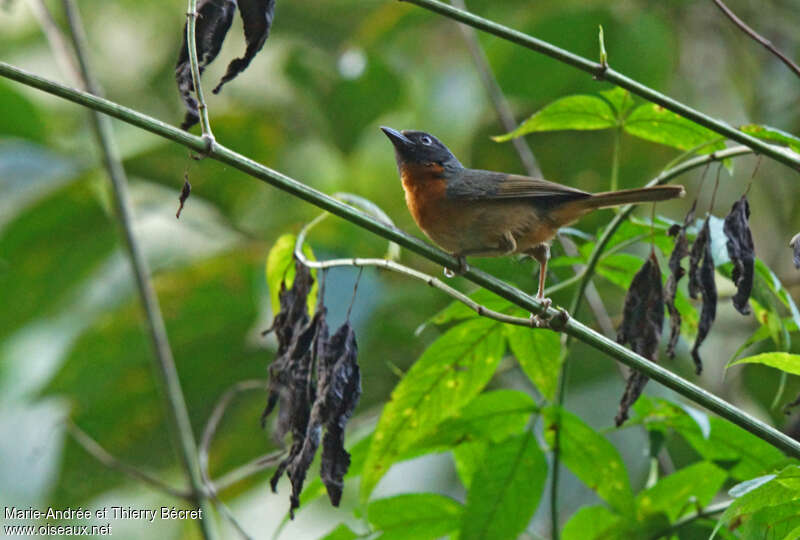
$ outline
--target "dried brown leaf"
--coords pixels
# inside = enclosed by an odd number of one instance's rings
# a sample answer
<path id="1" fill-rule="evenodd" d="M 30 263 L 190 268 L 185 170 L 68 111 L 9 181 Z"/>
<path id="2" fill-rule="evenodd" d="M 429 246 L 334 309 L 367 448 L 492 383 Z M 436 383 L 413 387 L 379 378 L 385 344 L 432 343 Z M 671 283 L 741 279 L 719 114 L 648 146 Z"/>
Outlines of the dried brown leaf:
<path id="1" fill-rule="evenodd" d="M 658 350 L 664 319 L 664 295 L 662 286 L 661 273 L 655 253 L 651 252 L 650 256 L 633 278 L 625 300 L 622 323 L 617 336 L 617 341 L 621 344 L 628 344 L 633 351 L 654 362 L 657 361 Z M 628 418 L 628 409 L 638 398 L 648 380 L 648 376 L 632 371 L 628 378 L 625 389 L 615 421 L 618 427 Z"/>
<path id="2" fill-rule="evenodd" d="M 749 299 L 753 288 L 755 255 L 752 236 L 749 225 L 750 210 L 747 199 L 744 194 L 740 200 L 735 202 L 724 222 L 723 230 L 727 238 L 727 251 L 733 264 L 732 279 L 737 288 L 737 292 L 732 298 L 734 306 L 741 314 L 746 315 L 751 313 Z"/>
<path id="3" fill-rule="evenodd" d="M 666 282 L 664 294 L 665 302 L 670 318 L 670 335 L 666 350 L 667 355 L 671 358 L 675 358 L 675 348 L 680 337 L 681 315 L 675 305 L 675 300 L 678 283 L 685 274 L 685 270 L 681 265 L 681 260 L 689 255 L 687 235 L 687 227 L 694 221 L 695 211 L 697 202 L 696 200 L 685 217 L 682 225 L 675 224 L 669 230 L 669 235 L 675 237 L 675 245 L 668 263 L 670 274 Z"/>
<path id="4" fill-rule="evenodd" d="M 717 291 L 714 276 L 714 265 L 711 247 L 711 242 L 709 218 L 707 218 L 692 248 L 691 255 L 692 265 L 690 269 L 690 293 L 694 299 L 701 293 L 703 301 L 698 331 L 691 353 L 698 376 L 703 370 L 702 360 L 699 354 L 699 348 L 707 336 L 716 317 Z"/>
<path id="5" fill-rule="evenodd" d="M 236 5 L 236 0 L 199 0 L 195 28 L 195 39 L 198 61 L 200 75 L 219 53 L 226 35 L 232 23 Z M 175 71 L 175 75 L 179 91 L 187 112 L 180 128 L 187 130 L 199 122 L 199 116 L 198 103 L 193 95 L 194 89 L 191 70 L 186 32 L 187 28 L 185 24 L 181 49 Z"/>
<path id="6" fill-rule="evenodd" d="M 793 258 L 794 264 L 797 269 L 800 269 L 800 233 L 799 233 L 793 237 L 788 246 L 793 248 Z"/>
<path id="7" fill-rule="evenodd" d="M 243 22 L 246 45 L 246 50 L 243 57 L 234 59 L 229 65 L 225 74 L 212 92 L 216 94 L 220 92 L 223 85 L 233 79 L 246 69 L 257 53 L 261 50 L 269 35 L 274 17 L 275 0 L 238 0 L 239 11 Z"/>

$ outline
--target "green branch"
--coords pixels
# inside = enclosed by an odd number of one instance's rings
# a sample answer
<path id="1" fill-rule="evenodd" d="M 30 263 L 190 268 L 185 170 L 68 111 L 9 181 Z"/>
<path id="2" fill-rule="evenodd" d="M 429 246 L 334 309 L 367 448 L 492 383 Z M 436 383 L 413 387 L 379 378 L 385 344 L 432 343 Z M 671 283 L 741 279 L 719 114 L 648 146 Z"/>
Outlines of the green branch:
<path id="1" fill-rule="evenodd" d="M 718 120 L 650 88 L 603 64 L 592 61 L 546 42 L 468 12 L 460 10 L 436 0 L 401 0 L 412 3 L 429 10 L 545 55 L 563 63 L 584 71 L 599 79 L 613 83 L 645 99 L 672 111 L 727 138 L 749 147 L 756 152 L 770 157 L 795 169 L 800 171 L 800 155 L 780 147 L 772 145 L 745 133 L 722 121 Z"/>
<path id="2" fill-rule="evenodd" d="M 560 330 L 634 369 L 759 437 L 793 457 L 800 458 L 800 443 L 792 438 L 701 388 L 640 356 L 573 319 L 569 319 Z M 207 155 L 349 221 L 384 238 L 395 242 L 429 260 L 443 266 L 453 267 L 458 263 L 454 257 L 394 227 L 388 225 L 321 192 L 220 145 L 215 145 Z M 158 120 L 118 104 L 62 85 L 0 62 L 0 75 L 109 115 L 195 150 L 202 151 L 207 148 L 204 140 Z M 478 269 L 467 267 L 463 277 L 535 314 L 547 314 L 557 320 L 559 312 L 551 307 L 547 310 L 532 296 Z"/>
<path id="3" fill-rule="evenodd" d="M 213 524 L 213 516 L 203 486 L 197 459 L 197 449 L 186 404 L 168 338 L 164 321 L 146 261 L 133 231 L 133 211 L 128 189 L 127 177 L 114 141 L 110 119 L 96 110 L 90 110 L 91 123 L 111 184 L 118 220 L 124 236 L 124 244 L 128 252 L 138 291 L 145 314 L 149 333 L 155 354 L 154 359 L 159 375 L 162 396 L 170 427 L 169 431 L 189 482 L 193 501 L 204 515 L 198 522 L 205 539 L 217 538 Z M 97 95 L 102 92 L 93 75 L 88 57 L 88 47 L 82 22 L 74 0 L 63 0 L 71 37 L 80 68 L 81 82 L 91 93 Z"/>

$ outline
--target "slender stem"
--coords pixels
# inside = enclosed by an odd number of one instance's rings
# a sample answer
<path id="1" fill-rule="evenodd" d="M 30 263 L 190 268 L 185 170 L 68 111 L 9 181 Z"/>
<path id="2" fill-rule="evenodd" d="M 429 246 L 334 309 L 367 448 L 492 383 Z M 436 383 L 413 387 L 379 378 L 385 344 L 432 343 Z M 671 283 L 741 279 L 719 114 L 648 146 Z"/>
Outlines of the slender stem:
<path id="1" fill-rule="evenodd" d="M 210 447 L 220 422 L 232 399 L 240 393 L 253 390 L 266 390 L 267 380 L 245 380 L 235 384 L 224 393 L 215 406 L 206 424 L 199 448 L 198 459 L 202 480 L 210 496 L 216 503 L 219 510 L 243 538 L 248 539 L 252 538 L 245 530 L 233 514 L 219 498 L 216 488 L 209 475 L 209 457 Z"/>
<path id="2" fill-rule="evenodd" d="M 800 170 L 800 157 L 789 150 L 773 145 L 745 133 L 720 120 L 711 117 L 653 89 L 613 69 L 575 54 L 544 41 L 473 14 L 453 7 L 437 0 L 403 0 L 468 25 L 539 53 L 586 72 L 601 80 L 605 80 L 628 90 L 632 93 L 672 111 L 694 122 L 789 166 L 796 170 Z"/>
<path id="3" fill-rule="evenodd" d="M 479 42 L 475 32 L 471 27 L 459 23 L 458 27 L 462 33 L 482 83 L 492 103 L 505 132 L 509 133 L 519 127 L 508 102 L 493 72 L 486 56 Z M 524 137 L 512 138 L 512 143 L 528 175 L 535 177 L 542 177 L 542 172 L 534 154 Z M 461 10 L 468 10 L 463 0 L 450 0 L 451 4 Z"/>
<path id="4" fill-rule="evenodd" d="M 737 27 L 754 40 L 759 43 L 776 56 L 791 70 L 800 78 L 800 67 L 773 45 L 771 41 L 765 38 L 756 32 L 748 25 L 738 17 L 720 0 L 713 0 L 715 4 Z"/>
<path id="5" fill-rule="evenodd" d="M 148 329 L 155 353 L 154 360 L 158 369 L 165 407 L 170 423 L 173 442 L 179 452 L 186 475 L 192 489 L 194 502 L 204 515 L 198 522 L 206 539 L 216 538 L 211 511 L 202 486 L 197 460 L 197 450 L 186 405 L 159 304 L 150 276 L 149 268 L 133 231 L 134 221 L 132 206 L 128 190 L 127 177 L 114 141 L 111 123 L 108 117 L 93 109 L 90 114 L 93 130 L 112 184 L 112 191 L 119 221 L 123 232 L 125 246 L 129 255 L 139 295 L 145 312 Z M 100 99 L 101 89 L 94 79 L 89 62 L 85 31 L 74 0 L 62 0 L 64 6 L 84 85 L 90 93 Z"/>
<path id="6" fill-rule="evenodd" d="M 612 158 L 612 166 L 610 178 L 610 190 L 614 191 L 618 190 L 619 186 L 620 155 L 621 149 L 621 140 L 622 128 L 618 127 L 614 129 L 613 151 Z"/>
<path id="7" fill-rule="evenodd" d="M 197 0 L 188 0 L 187 23 L 187 30 L 186 34 L 188 51 L 192 77 L 192 81 L 198 105 L 202 134 L 207 140 L 213 142 L 214 138 L 211 129 L 207 106 L 205 101 L 201 83 L 201 76 L 197 54 L 196 41 L 196 21 L 198 17 L 197 6 Z"/>
<path id="8" fill-rule="evenodd" d="M 44 0 L 30 0 L 29 4 L 48 42 L 59 70 L 65 75 L 70 83 L 75 84 L 79 84 L 81 78 L 79 70 L 72 53 L 72 50 L 51 13 Z"/>
<path id="9" fill-rule="evenodd" d="M 792 457 L 800 457 L 800 443 L 785 434 L 701 388 L 642 357 L 573 319 L 569 319 L 560 330 L 591 347 L 634 369 L 768 442 Z M 439 265 L 454 268 L 459 263 L 454 257 L 396 228 L 383 223 L 369 215 L 223 146 L 217 144 L 208 152 L 208 156 L 345 219 L 358 226 L 394 242 Z M 109 115 L 197 151 L 206 151 L 206 143 L 202 138 L 116 103 L 62 85 L 0 62 L 0 75 Z M 552 308 L 545 309 L 534 297 L 478 269 L 467 266 L 463 277 L 531 312 L 557 318 L 559 312 Z M 747 149 L 731 149 L 715 153 L 719 158 L 726 152 L 748 153 Z M 689 160 L 676 168 L 684 172 L 692 168 Z M 674 171 L 667 171 L 662 176 L 679 174 Z"/>
<path id="10" fill-rule="evenodd" d="M 285 450 L 279 450 L 271 453 L 266 454 L 254 459 L 247 463 L 236 468 L 213 481 L 213 485 L 217 492 L 222 491 L 244 479 L 249 477 L 265 469 L 270 468 L 278 464 L 283 459 L 286 454 Z"/>
<path id="11" fill-rule="evenodd" d="M 157 477 L 146 472 L 115 457 L 107 451 L 96 441 L 71 421 L 67 420 L 67 429 L 72 438 L 88 453 L 108 468 L 117 470 L 131 478 L 150 486 L 171 496 L 187 500 L 192 500 L 193 496 L 191 492 L 175 488 L 165 483 Z"/>
<path id="12" fill-rule="evenodd" d="M 684 517 L 680 519 L 665 529 L 651 536 L 651 540 L 657 540 L 663 538 L 669 538 L 682 528 L 687 525 L 697 520 L 709 517 L 724 512 L 734 501 L 733 499 L 708 506 L 699 510 L 695 513 Z"/>

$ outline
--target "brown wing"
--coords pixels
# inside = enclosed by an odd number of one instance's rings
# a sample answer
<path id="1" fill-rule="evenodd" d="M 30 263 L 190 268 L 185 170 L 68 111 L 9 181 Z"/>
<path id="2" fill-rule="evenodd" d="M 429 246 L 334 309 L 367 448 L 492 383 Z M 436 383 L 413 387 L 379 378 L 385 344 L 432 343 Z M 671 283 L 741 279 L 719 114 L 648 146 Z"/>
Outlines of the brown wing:
<path id="1" fill-rule="evenodd" d="M 568 200 L 590 197 L 589 193 L 542 179 L 524 176 L 470 169 L 464 169 L 458 178 L 448 182 L 447 191 L 448 198 L 459 199 L 525 199 L 548 198 L 555 197 Z"/>

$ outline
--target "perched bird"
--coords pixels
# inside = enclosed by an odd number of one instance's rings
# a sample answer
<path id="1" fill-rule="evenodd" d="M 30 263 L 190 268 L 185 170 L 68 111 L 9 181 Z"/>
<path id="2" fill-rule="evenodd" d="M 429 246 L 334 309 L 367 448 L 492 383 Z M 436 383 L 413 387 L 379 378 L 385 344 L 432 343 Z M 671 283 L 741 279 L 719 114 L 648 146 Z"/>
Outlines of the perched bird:
<path id="1" fill-rule="evenodd" d="M 464 167 L 447 147 L 434 136 L 424 132 L 381 127 L 394 146 L 397 163 L 409 211 L 420 228 L 433 242 L 460 259 L 460 271 L 464 270 L 466 256 L 499 256 L 517 254 L 528 254 L 541 264 L 537 297 L 548 307 L 551 303 L 544 295 L 549 246 L 558 229 L 572 223 L 593 210 L 627 204 L 661 201 L 681 197 L 686 193 L 682 186 L 658 186 L 593 194 L 541 179 Z"/>

